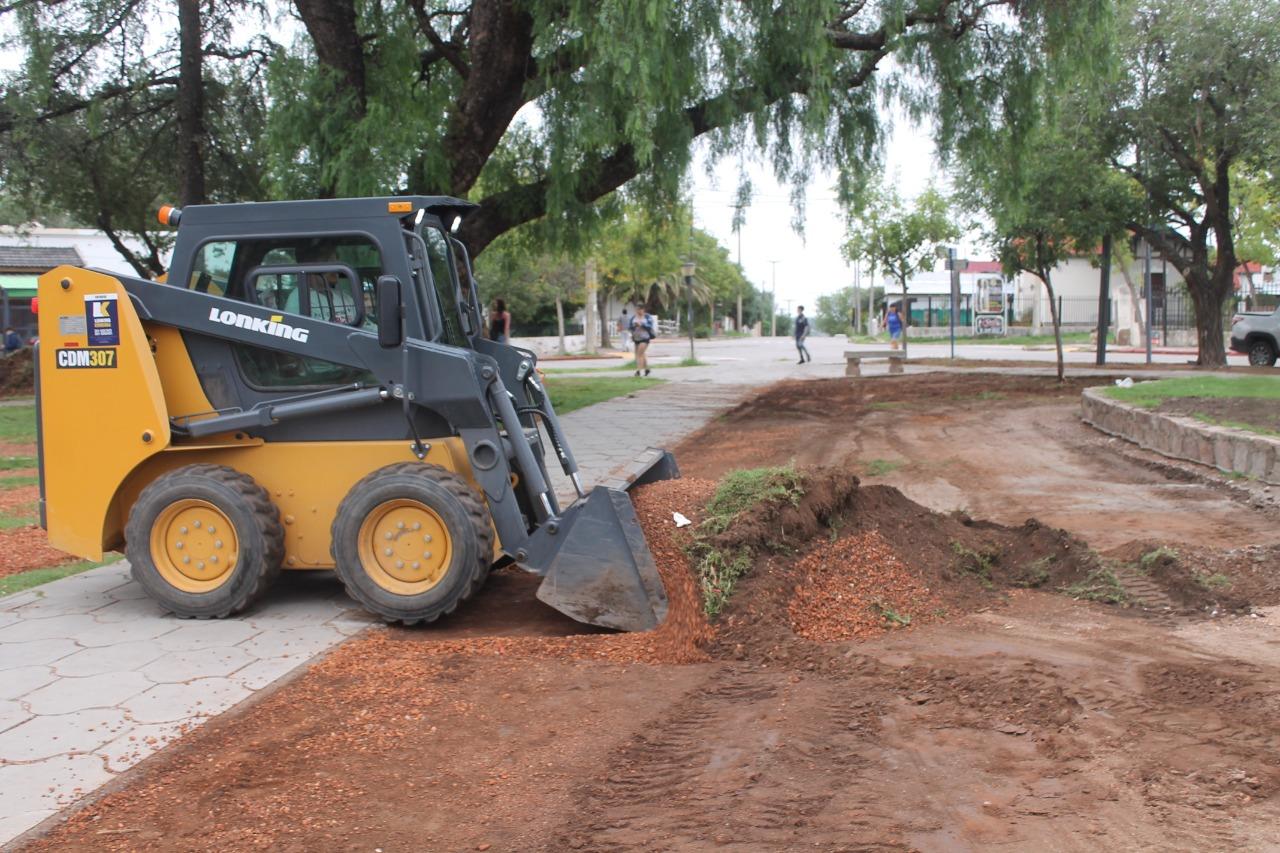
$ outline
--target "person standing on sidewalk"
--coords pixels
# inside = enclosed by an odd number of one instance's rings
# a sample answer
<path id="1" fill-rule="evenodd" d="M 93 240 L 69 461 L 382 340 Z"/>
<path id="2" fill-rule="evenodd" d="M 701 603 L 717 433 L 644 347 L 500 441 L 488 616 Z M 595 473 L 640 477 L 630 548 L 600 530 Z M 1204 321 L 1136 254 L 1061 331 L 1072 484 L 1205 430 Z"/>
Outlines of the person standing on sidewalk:
<path id="1" fill-rule="evenodd" d="M 800 305 L 797 310 L 797 315 L 794 326 L 795 343 L 800 356 L 799 364 L 803 364 L 812 360 L 806 346 L 806 341 L 810 331 L 810 324 L 808 319 L 804 313 L 804 306 Z"/>
<path id="2" fill-rule="evenodd" d="M 495 300 L 489 315 L 489 339 L 504 344 L 510 344 L 510 330 L 511 314 L 506 310 L 505 300 L 500 298 Z"/>
<path id="3" fill-rule="evenodd" d="M 891 348 L 895 350 L 899 349 L 903 329 L 901 316 L 898 312 L 898 306 L 896 302 L 888 306 L 888 311 L 886 319 L 886 326 L 890 336 L 891 342 Z"/>
<path id="4" fill-rule="evenodd" d="M 634 314 L 629 321 L 629 331 L 631 339 L 635 346 L 635 376 L 648 376 L 650 372 L 647 362 L 647 349 L 650 343 L 657 335 L 657 328 L 654 318 L 648 314 L 644 305 L 638 305 Z"/>
<path id="5" fill-rule="evenodd" d="M 629 330 L 629 324 L 630 318 L 626 307 L 624 307 L 621 312 L 620 318 L 618 322 L 617 329 L 619 336 L 622 341 L 624 351 L 630 350 L 631 344 Z"/>

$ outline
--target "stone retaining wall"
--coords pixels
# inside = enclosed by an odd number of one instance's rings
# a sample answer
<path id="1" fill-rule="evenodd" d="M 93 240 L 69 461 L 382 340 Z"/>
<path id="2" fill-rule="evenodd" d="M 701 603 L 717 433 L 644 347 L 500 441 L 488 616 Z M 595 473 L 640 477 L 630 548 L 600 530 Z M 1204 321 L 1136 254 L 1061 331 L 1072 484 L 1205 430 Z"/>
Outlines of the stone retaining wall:
<path id="1" fill-rule="evenodd" d="M 1103 432 L 1128 440 L 1165 456 L 1212 466 L 1224 472 L 1237 472 L 1267 483 L 1280 485 L 1280 439 L 1232 428 L 1212 425 L 1191 418 L 1162 414 L 1127 404 L 1105 395 L 1102 388 L 1084 389 L 1082 397 L 1083 420 Z"/>

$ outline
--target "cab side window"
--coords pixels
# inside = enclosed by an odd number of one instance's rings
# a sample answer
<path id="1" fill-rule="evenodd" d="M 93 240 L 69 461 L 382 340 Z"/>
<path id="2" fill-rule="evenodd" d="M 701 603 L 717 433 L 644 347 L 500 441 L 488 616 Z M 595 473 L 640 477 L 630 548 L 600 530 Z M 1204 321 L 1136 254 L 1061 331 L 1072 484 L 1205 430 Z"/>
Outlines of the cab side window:
<path id="1" fill-rule="evenodd" d="M 215 241 L 204 244 L 198 251 L 189 286 L 216 295 L 222 295 L 284 314 L 288 324 L 290 314 L 349 326 L 359 321 L 363 328 L 376 329 L 376 280 L 382 273 L 382 260 L 378 245 L 365 236 L 339 234 Z M 232 347 L 242 376 L 252 386 L 265 390 L 290 390 L 328 387 L 345 384 L 377 382 L 368 371 L 323 360 L 237 343 Z M 364 308 L 362 319 L 358 307 Z"/>
<path id="2" fill-rule="evenodd" d="M 229 241 L 216 241 L 204 244 L 197 253 L 187 287 L 190 289 L 218 296 L 227 294 L 237 243 Z"/>

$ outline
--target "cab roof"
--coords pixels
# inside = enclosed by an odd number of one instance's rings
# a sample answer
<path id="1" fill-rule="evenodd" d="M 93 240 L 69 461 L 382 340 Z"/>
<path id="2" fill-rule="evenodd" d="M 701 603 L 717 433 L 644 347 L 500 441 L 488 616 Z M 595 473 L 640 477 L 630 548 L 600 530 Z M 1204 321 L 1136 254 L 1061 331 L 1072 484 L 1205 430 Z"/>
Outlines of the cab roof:
<path id="1" fill-rule="evenodd" d="M 395 217 L 411 216 L 420 209 L 438 217 L 447 224 L 455 215 L 464 216 L 478 206 L 474 203 L 448 196 L 409 195 L 379 197 L 191 205 L 182 208 L 180 225 L 208 225 L 229 224 L 242 225 L 247 222 L 307 221 L 314 223 L 325 220 Z"/>

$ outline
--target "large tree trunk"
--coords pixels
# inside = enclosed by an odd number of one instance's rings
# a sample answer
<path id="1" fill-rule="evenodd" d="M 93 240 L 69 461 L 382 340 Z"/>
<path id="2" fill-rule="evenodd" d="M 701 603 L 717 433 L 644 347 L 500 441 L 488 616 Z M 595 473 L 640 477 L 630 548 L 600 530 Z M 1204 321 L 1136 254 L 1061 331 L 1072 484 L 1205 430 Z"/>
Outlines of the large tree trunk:
<path id="1" fill-rule="evenodd" d="M 180 50 L 177 116 L 179 190 L 179 206 L 201 204 L 206 201 L 206 189 L 203 151 L 205 132 L 203 117 L 204 113 L 202 26 L 199 0 L 177 0 L 180 35 Z"/>
<path id="2" fill-rule="evenodd" d="M 1186 279 L 1187 285 L 1195 311 L 1198 351 L 1197 365 L 1203 367 L 1224 367 L 1227 363 L 1222 318 L 1222 305 L 1231 292 L 1231 271 L 1220 264 L 1210 277 L 1200 270 L 1191 270 Z"/>

